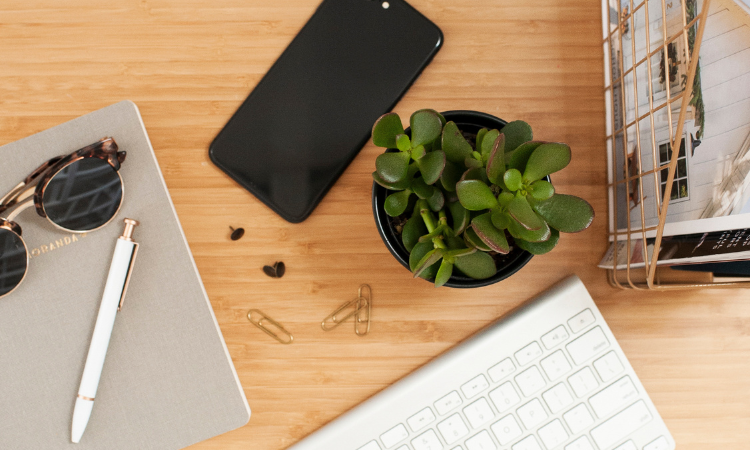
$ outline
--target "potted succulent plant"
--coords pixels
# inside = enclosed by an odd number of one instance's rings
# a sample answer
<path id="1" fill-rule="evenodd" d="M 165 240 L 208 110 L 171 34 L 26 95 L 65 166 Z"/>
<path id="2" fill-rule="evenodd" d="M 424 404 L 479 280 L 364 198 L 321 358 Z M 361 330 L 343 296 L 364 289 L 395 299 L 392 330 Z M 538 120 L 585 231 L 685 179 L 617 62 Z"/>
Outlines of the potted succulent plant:
<path id="1" fill-rule="evenodd" d="M 410 128 L 404 129 L 400 117 L 393 112 L 380 116 L 372 129 L 373 143 L 388 150 L 377 157 L 373 188 L 373 209 L 380 234 L 392 254 L 417 277 L 434 280 L 435 286 L 468 287 L 484 286 L 501 280 L 523 267 L 533 256 L 549 252 L 557 244 L 560 232 L 577 232 L 587 228 L 593 220 L 594 212 L 590 204 L 579 197 L 556 193 L 548 175 L 567 167 L 571 157 L 570 146 L 561 143 L 533 141 L 532 128 L 524 121 L 505 122 L 491 115 L 472 111 L 451 111 L 442 113 L 424 108 L 411 115 Z"/>

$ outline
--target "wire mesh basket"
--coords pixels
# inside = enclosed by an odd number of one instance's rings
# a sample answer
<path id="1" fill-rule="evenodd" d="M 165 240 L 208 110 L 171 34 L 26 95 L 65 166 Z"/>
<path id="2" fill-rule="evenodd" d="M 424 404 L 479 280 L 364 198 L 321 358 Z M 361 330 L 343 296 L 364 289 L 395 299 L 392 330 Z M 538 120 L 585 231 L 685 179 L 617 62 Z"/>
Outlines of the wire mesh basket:
<path id="1" fill-rule="evenodd" d="M 607 272 L 610 283 L 615 287 L 639 289 L 661 289 L 750 286 L 750 282 L 714 283 L 711 274 L 669 276 L 664 266 L 656 268 L 661 248 L 670 200 L 676 202 L 688 195 L 686 154 L 700 144 L 705 117 L 700 80 L 699 54 L 711 0 L 603 0 L 603 43 L 605 58 L 605 97 L 608 114 L 606 138 L 608 157 L 608 197 L 610 205 L 609 241 L 615 243 L 611 250 L 614 262 Z M 631 254 L 635 251 L 643 252 L 639 268 L 631 267 Z M 626 261 L 624 269 L 618 261 Z"/>

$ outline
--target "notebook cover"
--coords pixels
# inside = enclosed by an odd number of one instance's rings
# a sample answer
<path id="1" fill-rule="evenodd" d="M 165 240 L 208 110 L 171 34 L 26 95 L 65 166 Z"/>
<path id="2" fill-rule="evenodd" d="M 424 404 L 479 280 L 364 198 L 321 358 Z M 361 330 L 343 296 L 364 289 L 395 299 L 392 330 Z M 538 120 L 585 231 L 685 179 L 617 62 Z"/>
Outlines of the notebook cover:
<path id="1" fill-rule="evenodd" d="M 6 193 L 43 162 L 52 157 L 73 152 L 104 137 L 113 137 L 128 156 L 120 171 L 125 186 L 123 206 L 113 221 L 101 229 L 81 236 L 60 231 L 30 208 L 17 217 L 31 255 L 27 277 L 18 289 L 0 301 L 0 449 L 179 449 L 244 425 L 250 417 L 249 407 L 187 244 L 136 105 L 126 100 L 8 145 L 0 147 L 0 196 Z M 140 245 L 124 305 L 117 316 L 91 418 L 80 444 L 70 443 L 73 408 L 116 239 L 122 233 L 124 217 L 140 220 L 133 237 Z"/>

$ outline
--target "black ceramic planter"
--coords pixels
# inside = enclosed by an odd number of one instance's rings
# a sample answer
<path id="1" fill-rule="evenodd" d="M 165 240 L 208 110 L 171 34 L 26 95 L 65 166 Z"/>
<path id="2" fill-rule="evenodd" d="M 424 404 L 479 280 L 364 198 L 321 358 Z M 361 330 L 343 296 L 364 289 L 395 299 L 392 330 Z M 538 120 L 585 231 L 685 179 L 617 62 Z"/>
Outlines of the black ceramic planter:
<path id="1" fill-rule="evenodd" d="M 391 219 L 385 212 L 383 207 L 385 199 L 389 194 L 389 190 L 373 182 L 372 197 L 372 204 L 376 225 L 381 237 L 389 251 L 405 268 L 409 271 L 409 254 L 392 224 Z M 503 265 L 497 268 L 497 273 L 492 277 L 481 280 L 476 280 L 462 275 L 454 274 L 444 286 L 456 288 L 470 288 L 487 286 L 498 282 L 512 275 L 529 262 L 533 255 L 515 246 L 513 251 L 508 255 Z M 476 133 L 482 128 L 501 130 L 508 123 L 503 120 L 491 115 L 482 112 L 458 110 L 442 112 L 446 120 L 455 122 L 462 131 Z M 411 130 L 407 129 L 407 134 Z"/>

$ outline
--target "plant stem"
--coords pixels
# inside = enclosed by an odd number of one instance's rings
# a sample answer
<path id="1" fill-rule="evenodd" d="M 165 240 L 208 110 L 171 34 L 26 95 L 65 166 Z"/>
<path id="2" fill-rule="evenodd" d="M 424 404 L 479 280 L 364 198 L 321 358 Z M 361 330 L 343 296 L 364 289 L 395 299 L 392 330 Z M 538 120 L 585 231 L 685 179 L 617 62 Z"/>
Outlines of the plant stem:
<path id="1" fill-rule="evenodd" d="M 432 233 L 436 228 L 435 220 L 430 209 L 425 200 L 421 199 L 418 204 L 420 208 L 420 214 L 424 221 L 429 233 Z M 433 237 L 432 241 L 435 248 L 448 249 L 442 239 L 442 236 L 438 236 L 434 238 Z M 447 221 L 444 211 L 440 210 L 441 219 L 445 218 L 445 221 Z"/>
<path id="2" fill-rule="evenodd" d="M 426 226 L 429 233 L 433 232 L 436 227 L 435 221 L 433 216 L 426 201 L 422 199 L 423 200 L 419 200 L 419 204 L 420 214 Z"/>

